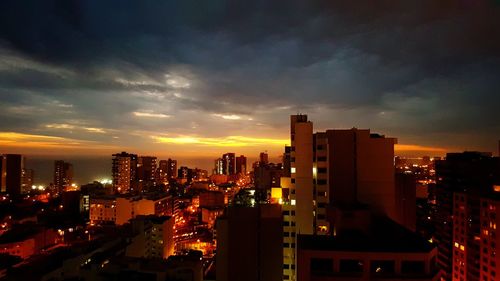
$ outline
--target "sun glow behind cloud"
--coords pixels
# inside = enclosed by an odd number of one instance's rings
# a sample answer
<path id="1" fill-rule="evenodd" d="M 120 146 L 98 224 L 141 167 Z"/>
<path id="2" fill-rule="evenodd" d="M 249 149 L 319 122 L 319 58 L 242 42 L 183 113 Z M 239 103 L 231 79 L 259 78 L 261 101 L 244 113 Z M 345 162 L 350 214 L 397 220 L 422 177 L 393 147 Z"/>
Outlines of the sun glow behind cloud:
<path id="1" fill-rule="evenodd" d="M 158 143 L 164 143 L 181 145 L 185 144 L 194 145 L 206 146 L 219 147 L 234 147 L 273 146 L 282 146 L 289 145 L 289 139 L 283 139 L 261 138 L 238 136 L 230 136 L 217 138 L 190 136 L 178 136 L 174 137 L 158 136 L 151 137 Z"/>
<path id="2" fill-rule="evenodd" d="M 89 150 L 110 149 L 117 149 L 116 147 L 107 145 L 102 145 L 93 141 L 81 140 L 61 137 L 42 135 L 28 134 L 12 132 L 0 132 L 0 145 L 9 148 L 36 149 L 73 149 Z"/>
<path id="3" fill-rule="evenodd" d="M 138 117 L 142 117 L 157 118 L 168 118 L 172 116 L 170 115 L 158 113 L 142 112 L 141 112 L 133 112 L 134 115 Z"/>

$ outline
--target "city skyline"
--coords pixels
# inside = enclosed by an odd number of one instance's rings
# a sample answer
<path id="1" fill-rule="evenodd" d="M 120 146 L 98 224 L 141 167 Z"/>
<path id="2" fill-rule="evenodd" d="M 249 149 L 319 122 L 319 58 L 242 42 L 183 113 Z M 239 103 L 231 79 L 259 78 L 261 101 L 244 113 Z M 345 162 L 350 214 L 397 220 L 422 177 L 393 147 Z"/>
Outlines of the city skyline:
<path id="1" fill-rule="evenodd" d="M 93 2 L 78 3 L 36 2 L 27 5 L 5 0 L 0 7 L 0 108 L 0 135 L 1 153 L 20 153 L 30 155 L 107 155 L 121 151 L 186 158 L 202 155 L 212 156 L 227 152 L 227 146 L 245 155 L 255 155 L 264 150 L 278 156 L 287 142 L 288 125 L 286 116 L 302 112 L 314 119 L 317 128 L 367 128 L 399 140 L 395 153 L 406 155 L 443 155 L 447 152 L 468 150 L 496 151 L 499 127 L 496 108 L 500 101 L 496 90 L 500 85 L 495 72 L 500 63 L 497 50 L 500 45 L 499 8 L 492 1 L 435 3 L 427 0 L 416 6 L 410 3 L 382 3 L 360 7 L 350 4 L 297 1 L 285 5 L 262 2 L 229 4 L 222 1 L 202 7 L 191 2 L 139 5 L 132 1 L 122 1 L 119 7 L 109 3 Z"/>

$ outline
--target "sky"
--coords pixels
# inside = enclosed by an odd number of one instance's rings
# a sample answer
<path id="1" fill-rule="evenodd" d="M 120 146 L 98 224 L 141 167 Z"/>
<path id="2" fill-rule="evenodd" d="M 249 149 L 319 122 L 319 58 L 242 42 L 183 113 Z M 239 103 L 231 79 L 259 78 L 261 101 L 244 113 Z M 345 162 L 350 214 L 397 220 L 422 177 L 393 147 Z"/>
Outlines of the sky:
<path id="1" fill-rule="evenodd" d="M 184 159 L 206 158 L 211 159 L 229 151 L 253 157 L 266 150 L 274 157 L 278 157 L 289 140 L 289 114 L 306 113 L 317 131 L 332 128 L 369 128 L 374 132 L 398 138 L 396 153 L 403 155 L 442 155 L 447 152 L 469 150 L 496 151 L 500 134 L 500 6 L 499 1 L 368 1 L 360 6 L 359 1 L 147 1 L 131 1 L 2 0 L 0 4 L 0 153 L 18 153 L 47 157 L 106 156 L 119 151 Z"/>

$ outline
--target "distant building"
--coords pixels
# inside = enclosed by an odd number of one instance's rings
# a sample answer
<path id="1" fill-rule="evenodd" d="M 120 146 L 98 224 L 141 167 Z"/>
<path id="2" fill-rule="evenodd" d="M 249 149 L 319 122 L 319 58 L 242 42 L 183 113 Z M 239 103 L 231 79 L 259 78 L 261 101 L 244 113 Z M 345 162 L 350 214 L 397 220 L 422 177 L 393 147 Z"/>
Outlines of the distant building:
<path id="1" fill-rule="evenodd" d="M 111 224 L 122 225 L 139 215 L 171 216 L 174 212 L 174 203 L 172 197 L 166 194 L 160 193 L 155 194 L 136 196 L 112 196 L 90 197 L 90 220 L 91 224 Z"/>
<path id="2" fill-rule="evenodd" d="M 62 160 L 56 160 L 54 163 L 54 172 L 53 176 L 54 186 L 58 191 L 59 193 L 63 193 L 64 189 L 70 186 L 73 180 L 73 165 L 70 163 L 66 162 Z"/>
<path id="3" fill-rule="evenodd" d="M 247 159 L 245 156 L 241 155 L 238 157 L 236 157 L 236 173 L 239 174 L 246 174 L 247 170 Z"/>
<path id="4" fill-rule="evenodd" d="M 161 183 L 167 183 L 169 179 L 168 176 L 168 161 L 166 160 L 160 160 L 159 163 L 157 173 L 158 177 L 158 181 Z"/>
<path id="5" fill-rule="evenodd" d="M 283 169 L 281 164 L 277 164 L 271 163 L 264 164 L 260 163 L 256 166 L 255 166 L 253 171 L 254 183 L 255 187 L 259 189 L 270 189 L 273 187 L 280 187 L 280 179 L 283 174 Z"/>
<path id="6" fill-rule="evenodd" d="M 144 182 L 155 183 L 156 181 L 157 157 L 147 156 L 140 156 L 138 157 L 137 168 L 137 177 L 140 182 Z"/>
<path id="7" fill-rule="evenodd" d="M 121 152 L 123 153 L 113 154 L 112 172 L 113 178 L 113 185 L 116 192 L 121 193 L 127 193 L 133 190 L 136 183 L 137 175 L 136 176 L 137 168 L 137 163 L 138 159 L 136 154 L 129 154 L 125 152 Z"/>
<path id="8" fill-rule="evenodd" d="M 261 152 L 259 156 L 259 162 L 262 164 L 267 164 L 269 163 L 269 159 L 268 154 L 267 152 Z"/>
<path id="9" fill-rule="evenodd" d="M 228 175 L 234 175 L 236 172 L 236 162 L 235 153 L 225 153 L 227 154 L 223 154 L 222 158 L 223 162 L 223 174 Z"/>
<path id="10" fill-rule="evenodd" d="M 24 156 L 17 154 L 5 154 L 0 156 L 0 169 L 1 173 L 0 186 L 0 192 L 5 192 L 9 194 L 14 197 L 19 196 L 22 192 L 22 174 L 24 167 Z"/>
<path id="11" fill-rule="evenodd" d="M 217 220 L 217 236 L 216 277 L 216 281 L 253 281 L 257 280 L 276 281 L 283 281 L 283 275 L 282 263 L 283 257 L 282 243 L 283 239 L 281 206 L 277 205 L 262 205 L 255 207 L 233 207 L 228 209 L 226 214 Z"/>
<path id="12" fill-rule="evenodd" d="M 214 169 L 213 174 L 216 175 L 225 175 L 224 170 L 224 163 L 222 158 L 219 158 L 214 161 Z"/>
<path id="13" fill-rule="evenodd" d="M 178 174 L 177 179 L 178 179 L 183 183 L 191 183 L 193 178 L 193 170 L 185 166 L 181 166 L 178 170 Z"/>
<path id="14" fill-rule="evenodd" d="M 167 161 L 168 165 L 167 174 L 168 179 L 173 179 L 177 178 L 177 160 L 174 160 L 169 158 Z"/>
<path id="15" fill-rule="evenodd" d="M 26 194 L 29 193 L 32 188 L 32 187 L 34 184 L 34 170 L 32 169 L 23 169 L 22 172 L 22 183 L 21 192 L 22 194 Z M 0 169 L 1 171 L 1 167 Z"/>

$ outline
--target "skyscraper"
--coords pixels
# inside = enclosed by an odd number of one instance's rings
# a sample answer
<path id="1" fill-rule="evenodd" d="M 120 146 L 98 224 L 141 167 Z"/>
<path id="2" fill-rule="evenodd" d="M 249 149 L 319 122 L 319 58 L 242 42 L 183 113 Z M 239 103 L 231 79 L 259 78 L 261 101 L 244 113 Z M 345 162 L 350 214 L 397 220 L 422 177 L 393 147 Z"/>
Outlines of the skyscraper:
<path id="1" fill-rule="evenodd" d="M 448 153 L 446 159 L 436 162 L 436 214 L 433 219 L 436 230 L 435 237 L 439 249 L 438 263 L 443 273 L 443 280 L 480 280 L 482 268 L 480 268 L 481 262 L 480 258 L 482 241 L 480 232 L 483 227 L 480 223 L 480 203 L 482 195 L 492 193 L 494 186 L 500 181 L 500 161 L 498 157 L 491 157 L 491 153 L 469 152 L 462 153 Z"/>
<path id="2" fill-rule="evenodd" d="M 329 130 L 313 134 L 313 124 L 308 120 L 307 115 L 291 115 L 290 173 L 291 174 L 288 203 L 285 197 L 283 209 L 285 214 L 284 229 L 284 276 L 292 281 L 295 277 L 295 251 L 297 235 L 336 235 L 335 223 L 344 228 L 347 221 L 339 219 L 347 213 L 344 209 L 355 209 L 362 205 L 367 204 L 371 212 L 378 216 L 387 216 L 398 223 L 400 218 L 397 212 L 398 200 L 396 195 L 394 161 L 394 146 L 396 139 L 386 137 L 377 134 L 373 134 L 368 130 L 360 130 L 355 128 L 346 130 Z M 282 183 L 286 183 L 285 178 Z"/>
<path id="3" fill-rule="evenodd" d="M 62 160 L 56 160 L 54 163 L 54 175 L 53 173 L 54 185 L 55 187 L 60 193 L 64 191 L 65 188 L 71 185 L 73 178 L 73 167 L 71 163 L 66 162 Z"/>
<path id="4" fill-rule="evenodd" d="M 233 175 L 237 172 L 236 171 L 235 153 L 225 153 L 227 154 L 223 154 L 222 158 L 223 162 L 223 174 L 228 175 Z"/>
<path id="5" fill-rule="evenodd" d="M 1 163 L 0 168 L 1 172 L 0 189 L 1 192 L 5 192 L 9 194 L 14 197 L 21 195 L 22 177 L 22 172 L 24 168 L 24 156 L 17 154 L 6 154 L 0 157 Z"/>
<path id="6" fill-rule="evenodd" d="M 141 182 L 153 183 L 156 182 L 157 157 L 147 156 L 140 156 L 138 157 L 137 166 L 137 179 Z"/>
<path id="7" fill-rule="evenodd" d="M 157 173 L 159 182 L 164 183 L 168 182 L 168 161 L 166 160 L 160 160 L 159 163 Z"/>
<path id="8" fill-rule="evenodd" d="M 239 174 L 239 173 L 246 174 L 247 168 L 247 159 L 245 156 L 241 155 L 238 157 L 236 157 L 236 173 Z"/>
<path id="9" fill-rule="evenodd" d="M 116 192 L 122 193 L 126 193 L 133 190 L 136 182 L 137 160 L 137 155 L 133 154 L 129 154 L 125 152 L 120 152 L 122 153 L 113 154 L 112 170 L 113 180 L 113 185 Z"/>
<path id="10" fill-rule="evenodd" d="M 174 160 L 169 158 L 167 161 L 168 165 L 167 174 L 168 179 L 173 179 L 177 178 L 177 160 Z"/>

